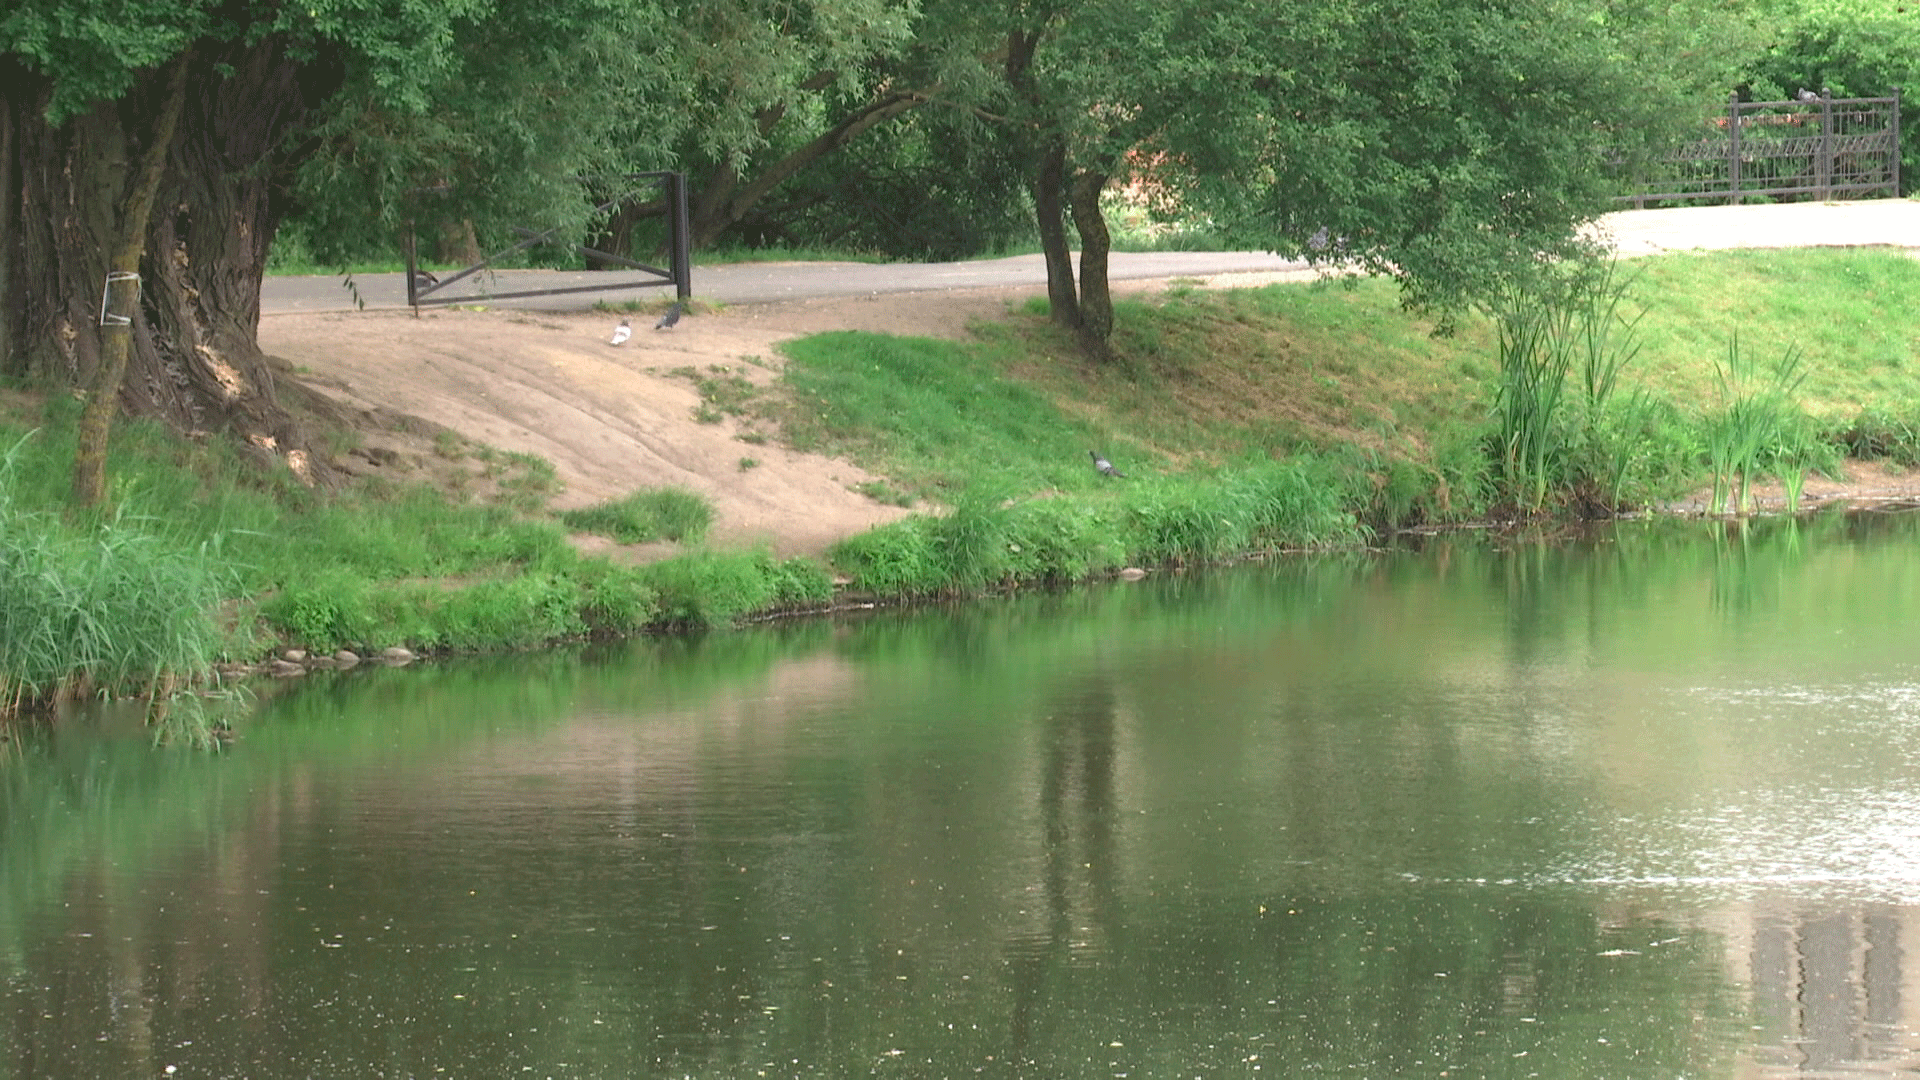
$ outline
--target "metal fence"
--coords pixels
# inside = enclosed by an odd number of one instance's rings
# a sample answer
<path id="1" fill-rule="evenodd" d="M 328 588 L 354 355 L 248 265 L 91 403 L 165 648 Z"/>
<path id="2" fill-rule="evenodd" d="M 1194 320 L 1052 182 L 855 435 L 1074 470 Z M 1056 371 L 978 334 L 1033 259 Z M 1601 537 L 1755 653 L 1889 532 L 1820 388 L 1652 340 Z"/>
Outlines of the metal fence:
<path id="1" fill-rule="evenodd" d="M 1651 203 L 1713 201 L 1736 203 L 1749 196 L 1819 200 L 1898 195 L 1900 95 L 1896 89 L 1890 97 L 1835 99 L 1824 93 L 1787 101 L 1743 102 L 1731 94 L 1725 112 L 1708 120 L 1705 133 L 1647 161 L 1632 165 L 1617 160 L 1628 194 L 1616 198 L 1640 208 Z"/>
<path id="2" fill-rule="evenodd" d="M 663 269 L 622 256 L 579 245 L 567 245 L 574 253 L 648 275 L 641 280 L 618 279 L 605 284 L 520 290 L 508 292 L 453 293 L 450 288 L 477 274 L 490 271 L 494 262 L 527 249 L 556 242 L 559 230 L 513 229 L 522 242 L 487 256 L 478 263 L 447 274 L 444 278 L 418 270 L 414 224 L 410 219 L 404 239 L 407 298 L 417 317 L 420 306 L 457 304 L 465 302 L 610 291 L 673 285 L 678 301 L 690 298 L 690 261 L 691 239 L 687 189 L 684 174 L 673 172 L 630 173 L 614 179 L 657 185 L 662 195 L 656 210 L 667 220 L 669 267 Z M 617 197 L 595 206 L 594 214 L 604 214 L 624 200 Z"/>

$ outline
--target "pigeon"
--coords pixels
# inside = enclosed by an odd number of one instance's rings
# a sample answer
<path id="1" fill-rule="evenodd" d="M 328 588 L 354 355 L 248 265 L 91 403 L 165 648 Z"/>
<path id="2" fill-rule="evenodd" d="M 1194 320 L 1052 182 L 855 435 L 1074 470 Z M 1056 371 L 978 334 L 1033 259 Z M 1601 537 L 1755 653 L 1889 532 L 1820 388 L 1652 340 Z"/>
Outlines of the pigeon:
<path id="1" fill-rule="evenodd" d="M 609 343 L 614 346 L 619 346 L 625 343 L 631 335 L 630 320 L 623 318 L 613 332 Z"/>
<path id="2" fill-rule="evenodd" d="M 416 289 L 432 287 L 439 285 L 439 279 L 431 273 L 422 269 L 415 269 L 413 273 L 413 279 Z"/>
<path id="3" fill-rule="evenodd" d="M 1095 468 L 1101 475 L 1109 477 L 1125 478 L 1126 474 L 1116 469 L 1109 460 L 1090 450 L 1089 453 Z"/>
<path id="4" fill-rule="evenodd" d="M 1816 93 L 1803 87 L 1797 90 L 1795 96 L 1796 100 L 1803 102 L 1810 102 L 1819 100 L 1819 95 Z"/>
<path id="5" fill-rule="evenodd" d="M 655 330 L 669 329 L 675 326 L 679 320 L 682 313 L 681 305 L 676 302 L 663 314 L 655 326 Z"/>

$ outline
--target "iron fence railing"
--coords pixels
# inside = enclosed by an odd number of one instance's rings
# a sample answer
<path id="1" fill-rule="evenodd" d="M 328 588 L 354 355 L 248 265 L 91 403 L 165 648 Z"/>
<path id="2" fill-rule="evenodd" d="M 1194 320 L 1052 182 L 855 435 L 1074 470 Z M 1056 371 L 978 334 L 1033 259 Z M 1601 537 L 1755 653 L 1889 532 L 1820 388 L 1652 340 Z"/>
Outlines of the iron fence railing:
<path id="1" fill-rule="evenodd" d="M 451 287 L 475 275 L 490 270 L 495 261 L 534 247 L 555 242 L 559 229 L 539 231 L 519 227 L 513 230 L 521 242 L 443 277 L 423 273 L 417 268 L 416 241 L 411 220 L 404 238 L 407 297 L 417 316 L 420 306 L 459 304 L 465 302 L 621 290 L 671 285 L 682 302 L 690 297 L 690 261 L 691 239 L 687 190 L 684 174 L 673 172 L 629 173 L 617 179 L 658 185 L 662 195 L 658 211 L 667 217 L 669 267 L 663 268 L 581 245 L 567 245 L 577 254 L 648 275 L 639 281 L 620 279 L 604 284 L 509 291 L 453 294 Z M 624 200 L 615 198 L 596 205 L 595 214 L 604 214 Z"/>
<path id="2" fill-rule="evenodd" d="M 1896 89 L 1889 97 L 1836 99 L 1823 92 L 1787 101 L 1743 102 L 1731 94 L 1725 113 L 1710 118 L 1702 135 L 1642 162 L 1614 161 L 1628 194 L 1615 197 L 1640 209 L 1650 203 L 1713 201 L 1736 203 L 1748 197 L 1825 200 L 1899 194 L 1900 92 Z"/>

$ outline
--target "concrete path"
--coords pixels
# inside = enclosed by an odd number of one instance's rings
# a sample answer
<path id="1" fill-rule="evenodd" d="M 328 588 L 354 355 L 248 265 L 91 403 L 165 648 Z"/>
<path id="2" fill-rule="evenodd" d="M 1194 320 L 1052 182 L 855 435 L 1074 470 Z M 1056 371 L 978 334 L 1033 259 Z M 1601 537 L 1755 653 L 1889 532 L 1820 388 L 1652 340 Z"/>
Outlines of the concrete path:
<path id="1" fill-rule="evenodd" d="M 1920 250 L 1920 200 L 1886 199 L 1843 202 L 1694 207 L 1622 211 L 1604 215 L 1596 225 L 1601 235 L 1610 237 L 1620 254 L 1630 256 L 1679 250 L 1827 246 L 1890 246 Z"/>
<path id="2" fill-rule="evenodd" d="M 1594 227 L 1625 256 L 1689 249 L 1884 245 L 1920 250 L 1920 201 L 1898 200 L 1699 207 L 1622 211 L 1604 215 Z M 694 268 L 693 293 L 700 298 L 734 305 L 830 297 L 1045 284 L 1044 265 L 1039 255 L 939 264 L 757 263 Z M 595 302 L 661 298 L 670 294 L 636 275 L 553 271 L 507 271 L 469 278 L 448 291 L 475 304 L 555 311 L 589 309 Z M 1115 281 L 1242 274 L 1282 274 L 1306 271 L 1306 264 L 1263 253 L 1115 253 L 1110 274 Z M 262 291 L 262 314 L 356 310 L 354 297 L 335 276 L 268 277 Z M 403 274 L 358 275 L 354 286 L 367 309 L 404 307 Z M 632 289 L 503 300 L 490 299 L 490 294 L 537 288 L 555 288 L 632 281 Z"/>

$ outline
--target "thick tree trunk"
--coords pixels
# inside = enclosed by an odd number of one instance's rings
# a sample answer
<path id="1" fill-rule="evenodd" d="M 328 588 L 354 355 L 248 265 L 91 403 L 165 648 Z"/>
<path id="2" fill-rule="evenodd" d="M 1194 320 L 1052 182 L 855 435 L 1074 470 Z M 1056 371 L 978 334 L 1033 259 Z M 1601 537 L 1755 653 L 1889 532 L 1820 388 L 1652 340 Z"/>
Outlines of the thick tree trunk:
<path id="1" fill-rule="evenodd" d="M 100 322 L 101 359 L 88 386 L 87 398 L 78 421 L 71 494 L 77 506 L 96 507 L 104 501 L 106 451 L 132 345 L 132 316 L 138 307 L 140 271 L 145 251 L 151 213 L 183 107 L 189 58 L 185 53 L 170 64 L 162 93 L 161 113 L 147 132 L 119 218 L 118 235 L 110 263 Z"/>
<path id="2" fill-rule="evenodd" d="M 1072 216 L 1081 243 L 1079 281 L 1079 323 L 1075 331 L 1079 344 L 1089 358 L 1104 362 L 1113 359 L 1108 342 L 1113 328 L 1113 308 L 1109 285 L 1109 257 L 1111 241 L 1100 204 L 1100 196 L 1108 179 L 1105 173 L 1088 170 L 1077 173 L 1070 190 Z"/>
<path id="3" fill-rule="evenodd" d="M 227 431 L 306 476 L 325 475 L 325 464 L 309 455 L 300 420 L 311 410 L 327 411 L 322 399 L 280 379 L 286 365 L 264 355 L 258 346 L 259 291 L 268 245 L 282 215 L 288 136 L 340 81 L 334 65 L 290 60 L 274 40 L 196 54 L 189 65 L 185 103 L 145 237 L 141 296 L 119 403 L 133 414 L 159 417 L 182 431 Z M 8 327 L 0 370 L 53 386 L 86 386 L 100 363 L 99 302 L 131 176 L 136 133 L 151 131 L 162 99 L 152 75 L 124 98 L 52 127 L 44 119 L 45 81 L 21 73 L 3 102 L 18 167 L 0 197 L 20 209 L 15 234 L 7 237 L 0 321 Z"/>

